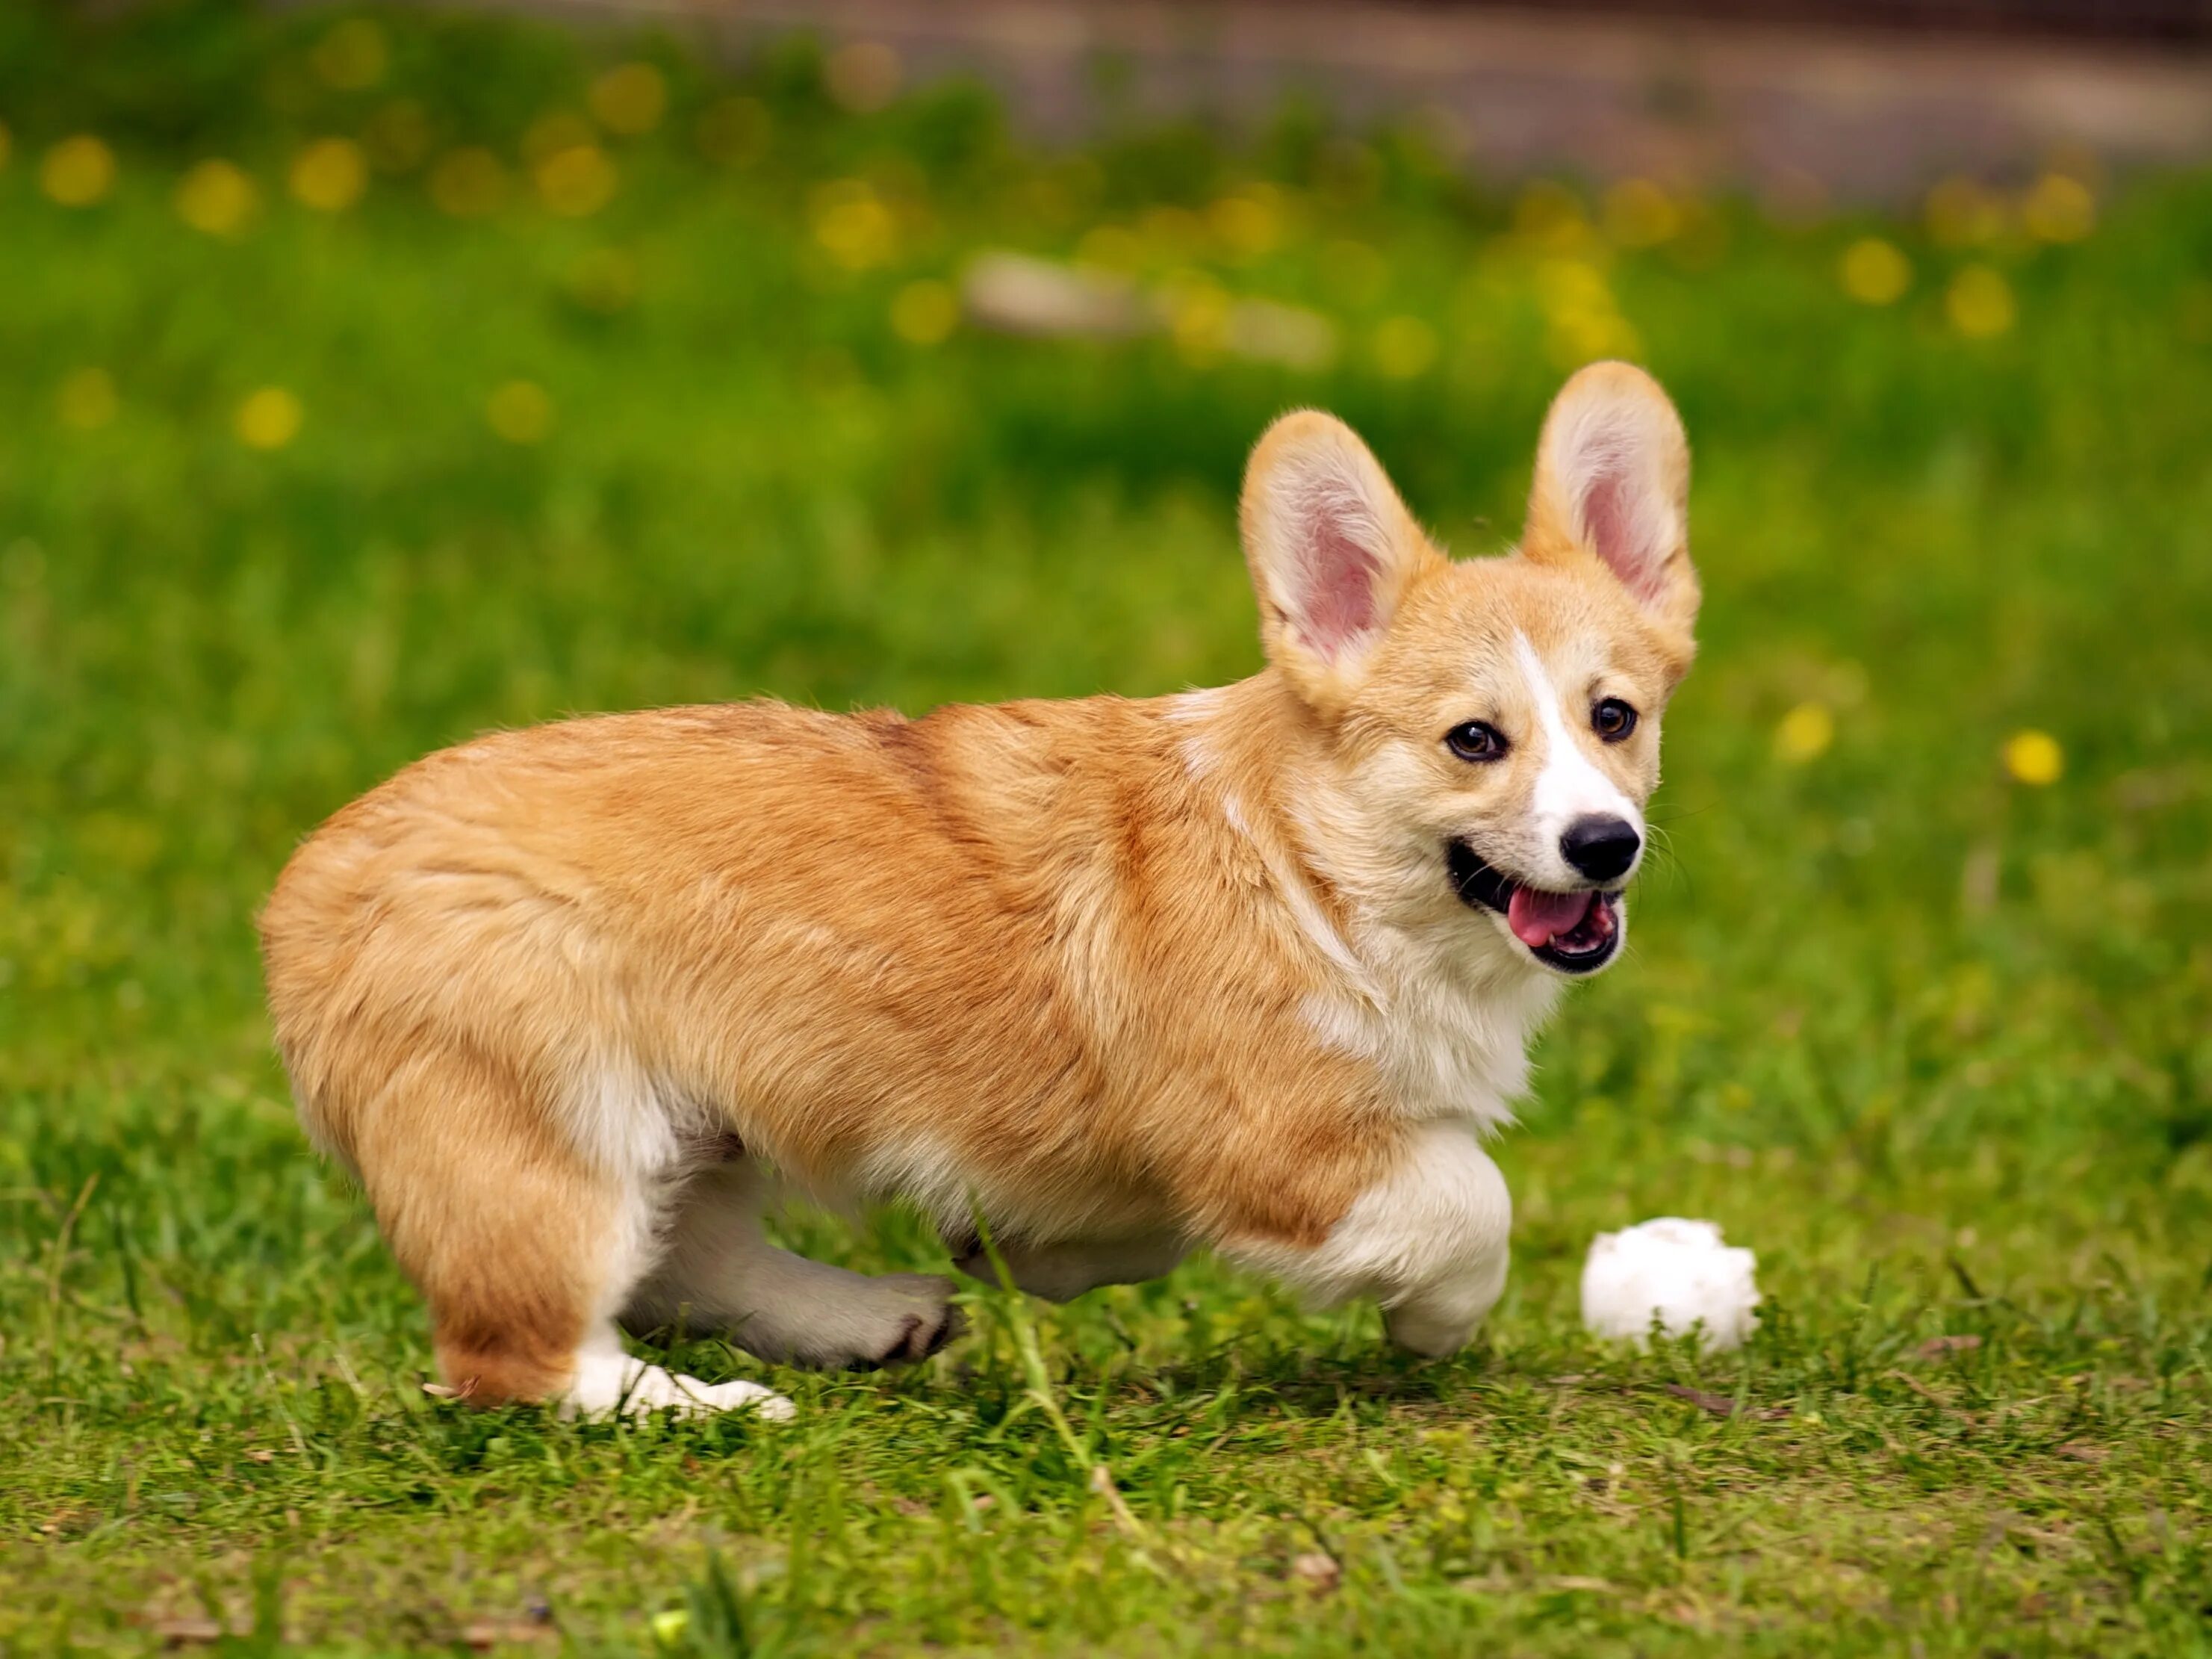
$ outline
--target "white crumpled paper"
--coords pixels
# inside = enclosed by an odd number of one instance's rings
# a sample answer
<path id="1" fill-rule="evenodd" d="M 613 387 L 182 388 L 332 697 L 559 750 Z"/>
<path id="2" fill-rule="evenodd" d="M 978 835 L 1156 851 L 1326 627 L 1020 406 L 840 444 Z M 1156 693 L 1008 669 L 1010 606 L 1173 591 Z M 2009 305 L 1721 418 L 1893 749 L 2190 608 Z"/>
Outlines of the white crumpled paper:
<path id="1" fill-rule="evenodd" d="M 1657 1314 L 1662 1330 L 1669 1336 L 1685 1335 L 1703 1321 L 1703 1343 L 1712 1351 L 1739 1347 L 1756 1325 L 1759 1295 L 1755 1284 L 1753 1251 L 1724 1245 L 1721 1227 L 1710 1221 L 1668 1217 L 1657 1218 L 1595 1238 L 1584 1267 L 1581 1289 L 1583 1322 L 1593 1335 L 1645 1340 Z"/>

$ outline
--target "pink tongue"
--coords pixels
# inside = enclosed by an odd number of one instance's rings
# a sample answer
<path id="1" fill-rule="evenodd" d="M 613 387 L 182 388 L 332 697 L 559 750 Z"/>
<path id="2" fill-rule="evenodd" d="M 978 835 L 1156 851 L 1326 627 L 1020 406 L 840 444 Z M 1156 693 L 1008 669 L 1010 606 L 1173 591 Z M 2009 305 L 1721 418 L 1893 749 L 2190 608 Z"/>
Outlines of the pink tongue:
<path id="1" fill-rule="evenodd" d="M 1509 926 L 1516 939 L 1532 949 L 1541 949 L 1559 935 L 1571 931 L 1584 921 L 1595 900 L 1595 892 L 1552 893 L 1516 885 L 1510 895 L 1507 915 Z"/>

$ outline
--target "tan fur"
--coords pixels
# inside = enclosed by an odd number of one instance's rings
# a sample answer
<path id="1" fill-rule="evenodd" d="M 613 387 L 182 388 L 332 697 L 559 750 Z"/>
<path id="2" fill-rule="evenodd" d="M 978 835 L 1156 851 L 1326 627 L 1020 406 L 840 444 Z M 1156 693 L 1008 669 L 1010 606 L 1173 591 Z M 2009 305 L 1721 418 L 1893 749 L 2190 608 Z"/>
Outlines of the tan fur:
<path id="1" fill-rule="evenodd" d="M 1636 738 L 1590 757 L 1639 802 L 1656 780 L 1660 708 L 1687 663 L 1695 584 L 1680 555 L 1659 604 L 1641 603 L 1576 538 L 1571 465 L 1541 459 L 1526 556 L 1453 564 L 1427 544 L 1358 441 L 1325 416 L 1283 420 L 1255 453 L 1243 516 L 1272 666 L 1219 692 L 834 716 L 764 702 L 586 719 L 477 739 L 422 760 L 333 817 L 291 860 L 261 920 L 275 1029 L 311 1134 L 360 1173 L 396 1254 L 430 1300 L 444 1371 L 477 1400 L 557 1394 L 582 1334 L 650 1269 L 667 1209 L 696 1172 L 741 1154 L 831 1200 L 915 1199 L 957 1237 L 976 1202 L 1009 1249 L 1160 1236 L 1249 1252 L 1314 1252 L 1402 1159 L 1419 1124 L 1458 1112 L 1500 1116 L 1554 982 L 1443 883 L 1442 840 L 1464 833 L 1510 847 L 1542 745 L 1481 772 L 1450 757 L 1437 734 L 1471 716 L 1531 726 L 1511 638 L 1646 711 Z M 1377 495 L 1370 629 L 1306 629 L 1276 545 L 1316 465 Z M 1664 398 L 1634 370 L 1586 370 L 1607 397 Z"/>

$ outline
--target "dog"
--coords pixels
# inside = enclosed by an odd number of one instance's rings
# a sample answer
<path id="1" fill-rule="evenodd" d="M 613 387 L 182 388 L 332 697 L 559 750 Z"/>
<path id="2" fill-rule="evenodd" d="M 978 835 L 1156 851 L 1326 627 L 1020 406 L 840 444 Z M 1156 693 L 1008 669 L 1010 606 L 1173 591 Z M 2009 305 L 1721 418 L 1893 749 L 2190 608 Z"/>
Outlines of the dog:
<path id="1" fill-rule="evenodd" d="M 1498 1298 L 1507 1272 L 1510 1198 L 1483 1144 L 1526 1086 L 1528 1044 L 1565 981 L 1600 970 L 1620 952 L 1668 698 L 1690 665 L 1699 590 L 1686 549 L 1687 443 L 1674 405 L 1642 370 L 1600 362 L 1569 380 L 1543 423 L 1523 540 L 1510 555 L 1453 562 L 1425 537 L 1370 450 L 1335 418 L 1301 410 L 1273 424 L 1249 459 L 1239 520 L 1268 665 L 1237 684 L 1139 701 L 1112 696 L 835 715 L 765 701 L 587 718 L 479 738 L 420 761 L 331 817 L 290 859 L 259 921 L 275 1033 L 310 1138 L 359 1177 L 396 1258 L 427 1297 L 445 1384 L 475 1402 L 558 1401 L 567 1411 L 793 1409 L 757 1382 L 707 1383 L 634 1358 L 621 1335 L 681 1324 L 776 1362 L 844 1368 L 922 1358 L 957 1332 L 949 1277 L 860 1274 L 771 1247 L 762 1215 L 786 1188 L 845 1206 L 906 1199 L 933 1219 L 960 1267 L 1054 1300 L 1162 1274 L 1200 1245 L 1327 1304 L 1373 1297 L 1393 1342 L 1427 1357 L 1459 1348 Z"/>

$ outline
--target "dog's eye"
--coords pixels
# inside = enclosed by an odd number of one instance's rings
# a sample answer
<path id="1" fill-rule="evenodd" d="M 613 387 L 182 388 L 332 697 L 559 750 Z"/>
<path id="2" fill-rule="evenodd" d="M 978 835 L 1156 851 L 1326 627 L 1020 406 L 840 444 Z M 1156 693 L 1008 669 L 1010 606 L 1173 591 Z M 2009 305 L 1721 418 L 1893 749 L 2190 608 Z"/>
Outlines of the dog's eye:
<path id="1" fill-rule="evenodd" d="M 1465 761 L 1481 763 L 1496 762 L 1504 758 L 1509 747 L 1506 739 L 1496 728 L 1486 722 L 1476 720 L 1464 723 L 1451 729 L 1445 736 L 1445 743 L 1454 755 Z"/>
<path id="2" fill-rule="evenodd" d="M 1632 707 L 1619 698 L 1607 698 L 1599 702 L 1592 711 L 1592 726 L 1595 732 L 1607 742 L 1619 742 L 1629 736 L 1634 730 L 1638 720 L 1638 711 Z"/>

